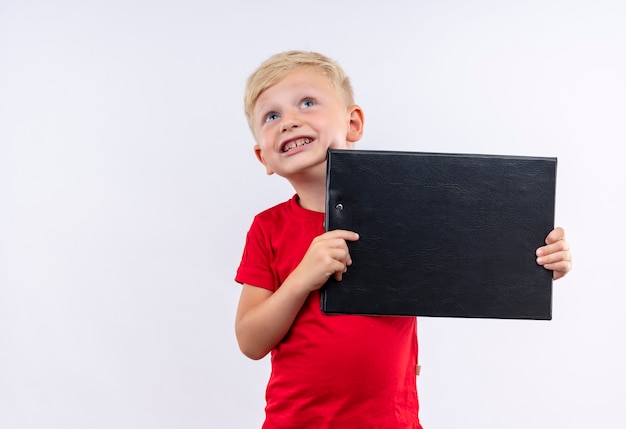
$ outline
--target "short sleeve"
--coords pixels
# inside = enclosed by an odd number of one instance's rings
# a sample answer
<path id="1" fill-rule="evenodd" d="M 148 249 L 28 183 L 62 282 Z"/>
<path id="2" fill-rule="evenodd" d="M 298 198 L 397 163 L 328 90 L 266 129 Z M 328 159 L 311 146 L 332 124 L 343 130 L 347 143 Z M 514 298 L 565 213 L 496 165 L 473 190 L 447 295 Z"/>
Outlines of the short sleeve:
<path id="1" fill-rule="evenodd" d="M 255 218 L 247 234 L 246 241 L 241 260 L 235 277 L 235 281 L 242 284 L 247 284 L 275 291 L 278 287 L 275 275 L 272 268 L 272 255 L 271 242 L 264 232 L 257 216 Z"/>

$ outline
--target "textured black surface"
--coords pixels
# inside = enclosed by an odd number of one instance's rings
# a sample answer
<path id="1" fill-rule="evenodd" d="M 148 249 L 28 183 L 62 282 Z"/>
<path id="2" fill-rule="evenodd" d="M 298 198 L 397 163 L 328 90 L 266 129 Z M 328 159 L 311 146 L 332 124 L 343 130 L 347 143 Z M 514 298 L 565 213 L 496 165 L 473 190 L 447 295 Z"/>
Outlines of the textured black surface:
<path id="1" fill-rule="evenodd" d="M 325 313 L 528 319 L 551 319 L 552 295 L 552 273 L 535 263 L 535 249 L 544 244 L 545 236 L 553 229 L 556 173 L 556 158 L 381 151 L 331 150 L 328 155 L 326 230 L 347 229 L 360 233 L 359 241 L 348 243 L 353 261 L 340 283 L 332 279 L 321 290 L 321 308 Z"/>

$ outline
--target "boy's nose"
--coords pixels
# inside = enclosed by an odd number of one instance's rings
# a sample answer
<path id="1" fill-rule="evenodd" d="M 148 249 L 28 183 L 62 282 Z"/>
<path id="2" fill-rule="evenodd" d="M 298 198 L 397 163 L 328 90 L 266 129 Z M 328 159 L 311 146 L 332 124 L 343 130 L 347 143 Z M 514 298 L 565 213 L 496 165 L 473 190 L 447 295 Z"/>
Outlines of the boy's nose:
<path id="1" fill-rule="evenodd" d="M 281 125 L 281 131 L 288 131 L 292 129 L 300 127 L 299 126 L 299 122 L 296 116 L 294 115 L 290 115 L 288 116 L 284 116 Z"/>

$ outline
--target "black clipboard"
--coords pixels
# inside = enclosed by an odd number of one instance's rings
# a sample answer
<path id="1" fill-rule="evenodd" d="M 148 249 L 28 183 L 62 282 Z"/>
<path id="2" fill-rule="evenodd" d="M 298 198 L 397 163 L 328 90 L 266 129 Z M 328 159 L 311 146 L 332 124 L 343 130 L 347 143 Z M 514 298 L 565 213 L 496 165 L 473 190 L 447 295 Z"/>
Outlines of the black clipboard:
<path id="1" fill-rule="evenodd" d="M 321 288 L 321 308 L 325 314 L 353 314 L 550 320 L 552 316 L 552 272 L 536 264 L 535 249 L 544 244 L 545 237 L 554 228 L 554 216 L 557 158 L 542 157 L 350 150 L 328 150 L 325 230 L 344 229 L 359 232 L 360 240 L 348 243 L 353 262 L 340 283 L 332 278 Z"/>

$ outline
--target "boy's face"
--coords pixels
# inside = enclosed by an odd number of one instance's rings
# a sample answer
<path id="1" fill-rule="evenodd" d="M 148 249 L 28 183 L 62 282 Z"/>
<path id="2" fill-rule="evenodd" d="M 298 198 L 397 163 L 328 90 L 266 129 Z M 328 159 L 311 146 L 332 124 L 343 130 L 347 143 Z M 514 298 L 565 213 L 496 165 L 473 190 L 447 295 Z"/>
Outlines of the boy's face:
<path id="1" fill-rule="evenodd" d="M 303 67 L 290 73 L 282 80 L 262 92 L 255 104 L 253 114 L 253 129 L 256 140 L 255 152 L 260 161 L 265 165 L 268 174 L 275 173 L 288 179 L 307 170 L 324 165 L 328 148 L 348 149 L 353 147 L 353 143 L 359 140 L 362 134 L 363 116 L 361 109 L 357 106 L 346 107 L 344 100 L 323 74 L 311 67 Z"/>

